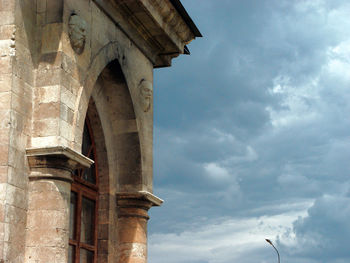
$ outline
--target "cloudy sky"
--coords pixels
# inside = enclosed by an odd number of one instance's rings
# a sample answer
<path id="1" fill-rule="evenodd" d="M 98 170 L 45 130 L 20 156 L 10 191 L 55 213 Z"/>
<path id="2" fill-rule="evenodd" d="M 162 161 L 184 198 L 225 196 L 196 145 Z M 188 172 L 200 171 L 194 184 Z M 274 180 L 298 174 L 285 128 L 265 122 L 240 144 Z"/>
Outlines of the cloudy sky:
<path id="1" fill-rule="evenodd" d="M 182 56 L 173 60 L 173 67 L 155 70 L 154 110 L 155 114 L 154 193 L 165 200 L 163 207 L 151 209 L 149 227 L 149 261 L 153 263 L 265 263 L 278 262 L 274 250 L 264 239 L 270 238 L 279 249 L 282 263 L 350 263 L 350 53 L 350 1 L 344 0 L 181 0 L 204 37 L 195 40 L 189 46 L 192 56 Z"/>

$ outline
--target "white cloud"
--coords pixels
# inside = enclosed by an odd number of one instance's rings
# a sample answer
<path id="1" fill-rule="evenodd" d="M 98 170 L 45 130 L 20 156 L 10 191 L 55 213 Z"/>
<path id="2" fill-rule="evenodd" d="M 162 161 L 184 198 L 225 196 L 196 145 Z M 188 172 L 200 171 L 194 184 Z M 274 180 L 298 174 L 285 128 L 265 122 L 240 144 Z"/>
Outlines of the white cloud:
<path id="1" fill-rule="evenodd" d="M 277 236 L 291 228 L 293 222 L 300 216 L 305 216 L 306 212 L 305 201 L 302 205 L 294 204 L 290 206 L 299 209 L 291 210 L 278 215 L 255 217 L 233 219 L 213 217 L 206 222 L 201 222 L 197 225 L 178 234 L 173 233 L 157 234 L 153 234 L 149 237 L 150 245 L 150 261 L 156 263 L 164 263 L 166 258 L 166 263 L 193 263 L 197 262 L 220 263 L 228 263 L 237 260 L 240 262 L 252 262 L 243 260 L 247 253 L 253 253 L 259 250 L 264 250 L 268 253 L 271 249 L 264 239 L 269 237 L 272 241 Z M 269 262 L 262 254 L 258 262 Z"/>
<path id="2" fill-rule="evenodd" d="M 329 48 L 328 52 L 328 61 L 327 65 L 325 65 L 324 69 L 324 73 L 328 75 L 346 83 L 350 82 L 350 40 L 346 40 L 341 42 L 337 45 Z M 348 87 L 344 87 L 336 83 L 333 88 L 336 90 L 345 92 L 342 88 L 350 89 Z"/>
<path id="3" fill-rule="evenodd" d="M 299 13 L 309 12 L 309 13 L 321 15 L 326 15 L 328 12 L 326 4 L 327 4 L 327 0 L 305 0 L 301 1 L 296 1 L 294 7 L 295 5 L 295 10 Z"/>
<path id="4" fill-rule="evenodd" d="M 230 165 L 232 166 L 233 164 L 245 162 L 252 162 L 258 160 L 259 157 L 258 154 L 252 146 L 248 145 L 245 147 L 245 151 L 242 154 L 238 155 L 236 155 L 228 156 L 226 160 L 222 161 L 227 165 L 231 164 Z"/>
<path id="5" fill-rule="evenodd" d="M 208 163 L 204 165 L 204 168 L 207 174 L 211 179 L 218 180 L 227 180 L 231 178 L 232 177 L 228 171 L 224 168 L 215 163 Z"/>
<path id="6" fill-rule="evenodd" d="M 281 108 L 275 109 L 267 105 L 266 110 L 270 113 L 271 123 L 276 129 L 295 125 L 301 122 L 312 122 L 320 117 L 317 107 L 318 100 L 320 99 L 319 92 L 319 77 L 314 77 L 310 79 L 302 85 L 296 86 L 291 84 L 291 78 L 288 76 L 277 76 L 274 80 L 274 86 L 269 91 L 271 95 L 282 96 Z"/>
<path id="7" fill-rule="evenodd" d="M 216 140 L 217 142 L 224 143 L 228 143 L 232 144 L 237 142 L 237 141 L 234 135 L 230 133 L 228 133 L 217 128 L 211 128 L 209 134 L 210 134 L 212 139 Z"/>
<path id="8" fill-rule="evenodd" d="M 272 124 L 276 129 L 296 125 L 302 123 L 322 121 L 323 115 L 329 113 L 330 102 L 323 98 L 327 93 L 332 94 L 332 104 L 336 98 L 342 100 L 344 96 L 349 97 L 350 85 L 350 40 L 345 40 L 334 46 L 329 47 L 325 52 L 326 57 L 325 64 L 320 65 L 320 70 L 317 74 L 310 77 L 301 84 L 295 85 L 293 80 L 293 76 L 285 75 L 279 75 L 273 79 L 273 87 L 269 89 L 269 93 L 273 96 L 281 97 L 280 108 L 277 109 L 267 105 L 266 109 L 270 115 Z M 328 85 L 324 80 L 330 82 Z M 331 82 L 334 85 L 330 86 Z"/>

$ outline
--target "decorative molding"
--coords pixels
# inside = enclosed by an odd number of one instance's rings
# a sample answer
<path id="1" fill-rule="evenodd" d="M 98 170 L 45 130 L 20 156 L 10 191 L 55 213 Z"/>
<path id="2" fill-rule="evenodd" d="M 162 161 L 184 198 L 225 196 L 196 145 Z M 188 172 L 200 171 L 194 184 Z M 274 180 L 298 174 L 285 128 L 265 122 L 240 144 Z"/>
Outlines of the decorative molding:
<path id="1" fill-rule="evenodd" d="M 72 48 L 78 55 L 82 54 L 85 46 L 86 38 L 86 23 L 84 19 L 79 16 L 75 14 L 72 14 L 69 19 L 68 26 L 68 32 L 70 41 Z"/>
<path id="2" fill-rule="evenodd" d="M 164 201 L 158 197 L 151 193 L 147 191 L 138 191 L 136 192 L 118 192 L 116 193 L 117 199 L 117 201 L 128 200 L 135 200 L 146 201 L 151 203 L 151 206 L 160 206 Z"/>
<path id="3" fill-rule="evenodd" d="M 78 152 L 68 147 L 62 146 L 54 146 L 52 147 L 34 148 L 30 148 L 26 149 L 26 154 L 28 157 L 49 156 L 63 156 L 74 161 L 78 164 L 79 164 L 83 167 L 89 168 L 94 162 L 94 161 L 85 156 Z"/>
<path id="4" fill-rule="evenodd" d="M 55 146 L 57 147 L 32 148 L 26 149 L 26 153 L 31 171 L 29 178 L 31 180 L 49 179 L 56 180 L 72 182 L 72 178 L 71 176 L 76 168 L 87 168 L 91 166 L 94 162 L 94 161 L 75 151 L 67 147 L 61 146 Z M 46 169 L 53 169 L 51 172 Z M 55 172 L 55 170 L 61 171 L 63 172 Z"/>
<path id="5" fill-rule="evenodd" d="M 165 24 L 166 29 L 164 30 L 170 32 L 174 32 L 177 36 L 183 43 L 187 44 L 192 41 L 195 37 L 189 26 L 187 25 L 179 13 L 174 10 L 174 8 L 172 4 L 168 1 L 160 0 L 150 0 L 151 4 L 155 7 L 157 11 L 160 15 L 162 23 L 160 24 Z"/>
<path id="6" fill-rule="evenodd" d="M 151 108 L 152 107 L 153 87 L 152 82 L 148 81 L 149 80 L 142 79 L 139 85 L 139 89 L 140 99 L 141 106 L 144 112 L 148 112 Z"/>
<path id="7" fill-rule="evenodd" d="M 142 218 L 148 221 L 149 217 L 147 211 L 153 206 L 160 206 L 164 201 L 151 193 L 147 191 L 140 191 L 136 192 L 122 192 L 116 193 L 117 199 L 118 218 L 127 217 L 133 217 Z"/>
<path id="8" fill-rule="evenodd" d="M 192 32 L 190 27 L 184 20 L 169 0 L 122 0 L 118 1 L 102 0 L 93 0 L 102 11 L 118 26 L 151 61 L 155 67 L 163 67 L 171 65 L 171 59 L 178 56 L 180 54 L 184 53 L 184 46 L 197 36 Z"/>

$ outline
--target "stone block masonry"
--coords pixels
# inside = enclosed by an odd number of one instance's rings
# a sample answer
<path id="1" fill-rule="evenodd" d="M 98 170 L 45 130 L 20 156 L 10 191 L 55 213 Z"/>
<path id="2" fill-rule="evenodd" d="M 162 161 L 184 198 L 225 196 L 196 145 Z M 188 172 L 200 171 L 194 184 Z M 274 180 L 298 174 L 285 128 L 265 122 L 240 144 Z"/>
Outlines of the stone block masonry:
<path id="1" fill-rule="evenodd" d="M 92 262 L 147 263 L 147 233 L 148 209 L 161 204 L 162 200 L 153 195 L 153 68 L 170 66 L 172 59 L 183 53 L 184 46 L 200 34 L 178 0 L 113 1 L 101 0 L 0 0 L 0 263 L 49 263 L 82 262 L 83 258 Z M 82 197 L 91 198 L 92 192 L 96 194 L 93 222 L 84 215 Z M 79 220 L 79 232 L 88 231 L 87 226 L 91 223 L 95 232 L 72 233 L 72 222 Z M 76 208 L 72 208 L 72 190 L 80 193 Z M 86 151 L 86 143 L 92 144 L 94 151 Z M 95 176 L 92 183 L 86 180 L 87 176 Z M 91 139 L 86 138 L 87 123 Z M 83 239 L 91 234 L 93 238 L 89 241 Z"/>

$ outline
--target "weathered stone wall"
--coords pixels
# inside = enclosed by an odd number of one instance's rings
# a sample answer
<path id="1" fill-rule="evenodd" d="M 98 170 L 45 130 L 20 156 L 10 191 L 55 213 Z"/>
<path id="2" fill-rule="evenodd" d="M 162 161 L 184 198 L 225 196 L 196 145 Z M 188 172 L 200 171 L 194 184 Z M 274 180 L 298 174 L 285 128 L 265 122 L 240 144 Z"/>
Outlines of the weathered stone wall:
<path id="1" fill-rule="evenodd" d="M 77 167 L 90 165 L 91 161 L 80 154 L 84 122 L 87 115 L 91 121 L 97 146 L 100 187 L 99 196 L 98 262 L 147 262 L 147 210 L 153 205 L 159 205 L 162 201 L 152 195 L 153 95 L 153 66 L 170 65 L 171 59 L 181 53 L 185 44 L 194 36 L 178 14 L 169 19 L 161 17 L 173 13 L 170 2 L 148 1 L 133 1 L 121 3 L 98 0 L 0 0 L 0 249 L 0 263 L 66 262 L 68 254 L 69 207 L 72 173 Z M 173 32 L 176 25 L 180 25 L 181 32 Z M 134 15 L 129 8 L 135 8 Z"/>
<path id="2" fill-rule="evenodd" d="M 40 257 L 40 250 L 46 249 L 48 258 L 55 257 L 56 262 L 64 262 L 66 255 L 59 252 L 66 249 L 67 238 L 61 234 L 49 241 L 55 235 L 51 231 L 55 228 L 67 233 L 67 205 L 69 201 L 69 183 L 49 180 L 36 180 L 29 182 L 30 168 L 27 163 L 26 148 L 38 148 L 64 146 L 80 151 L 83 125 L 90 99 L 99 76 L 108 63 L 117 60 L 120 65 L 126 88 L 130 97 L 128 102 L 133 111 L 134 116 L 131 120 L 115 117 L 118 110 L 113 103 L 108 103 L 106 96 L 119 96 L 111 90 L 106 92 L 103 98 L 94 91 L 96 103 L 100 111 L 101 122 L 106 127 L 101 135 L 106 136 L 108 157 L 107 161 L 115 169 L 107 174 L 111 179 L 112 185 L 102 192 L 101 199 L 108 198 L 106 210 L 100 209 L 102 214 L 110 214 L 106 223 L 116 221 L 115 206 L 115 192 L 120 191 L 136 191 L 143 190 L 152 191 L 152 106 L 145 112 L 141 104 L 144 99 L 140 90 L 140 83 L 144 80 L 152 82 L 152 64 L 128 38 L 92 1 L 48 1 L 2 0 L 0 4 L 1 23 L 0 28 L 0 108 L 1 114 L 0 143 L 0 260 L 7 262 L 36 262 Z M 69 19 L 73 13 L 80 17 L 86 26 L 84 50 L 78 55 L 72 48 L 69 37 Z M 138 164 L 121 164 L 120 153 L 127 152 L 129 147 L 132 151 L 139 151 Z M 107 251 L 114 250 L 117 242 L 116 229 L 108 228 L 107 233 L 111 237 L 105 246 Z M 129 143 L 134 145 L 121 147 L 120 141 L 135 136 Z M 44 218 L 56 218 L 49 224 L 43 224 Z M 43 173 L 53 176 L 57 171 L 52 169 Z M 114 103 L 122 102 L 116 98 L 109 97 Z M 129 170 L 131 165 L 139 166 L 139 169 Z M 110 261 L 115 257 L 116 253 L 109 253 Z M 129 173 L 135 173 L 135 178 L 131 177 Z M 101 240 L 108 239 L 101 234 Z M 41 262 L 46 262 L 44 257 Z M 63 258 L 58 257 L 61 253 Z"/>
<path id="3" fill-rule="evenodd" d="M 63 145 L 80 151 L 82 129 L 90 97 L 98 77 L 110 61 L 117 60 L 121 67 L 131 98 L 131 103 L 134 108 L 136 117 L 136 131 L 139 136 L 141 153 L 143 157 L 142 164 L 142 181 L 139 186 L 140 190 L 152 190 L 151 184 L 152 180 L 152 124 L 153 108 L 145 113 L 140 104 L 143 99 L 140 90 L 139 84 L 144 79 L 153 82 L 153 66 L 149 61 L 120 29 L 91 1 L 64 1 L 62 22 L 56 22 L 43 25 L 41 32 L 41 44 L 36 77 L 36 85 L 34 95 L 34 102 L 33 131 L 29 147 L 37 147 Z M 72 13 L 77 14 L 86 25 L 85 36 L 85 48 L 79 56 L 72 48 L 69 38 L 69 19 Z M 117 126 L 122 124 L 112 124 Z"/>
<path id="4" fill-rule="evenodd" d="M 153 66 L 149 61 L 121 30 L 91 1 L 62 1 L 62 16 L 52 13 L 53 8 L 41 6 L 40 13 L 44 20 L 38 33 L 40 41 L 35 80 L 33 114 L 33 128 L 28 148 L 54 147 L 58 145 L 80 151 L 84 122 L 91 96 L 96 106 L 96 111 L 102 127 L 102 135 L 106 141 L 107 164 L 99 163 L 100 168 L 109 168 L 107 176 L 101 183 L 110 182 L 100 193 L 100 204 L 99 261 L 112 262 L 117 260 L 118 239 L 116 206 L 116 191 L 133 192 L 143 190 L 152 191 L 152 120 L 153 110 L 151 106 L 146 113 L 140 105 L 144 99 L 140 91 L 140 83 L 144 80 L 152 81 Z M 67 238 L 64 234 L 68 223 L 63 215 L 61 225 L 62 233 L 58 234 L 55 242 L 38 238 L 37 232 L 49 233 L 52 226 L 27 225 L 28 230 L 26 258 L 26 262 L 34 262 L 42 259 L 40 252 L 44 248 L 62 256 L 54 259 L 62 263 L 67 255 L 59 251 L 66 251 Z M 77 53 L 72 47 L 70 36 L 72 30 L 70 26 L 72 13 L 76 15 L 78 20 L 73 27 L 84 27 L 83 37 L 85 38 L 84 48 Z M 57 183 L 51 184 L 45 180 L 39 183 L 51 185 L 48 195 L 57 190 L 56 198 L 66 196 L 67 188 L 57 187 Z M 34 203 L 30 203 L 28 214 L 28 222 L 35 222 L 41 210 Z M 116 73 L 104 70 L 112 61 L 121 68 Z M 64 206 L 60 208 L 53 208 L 50 213 L 65 214 Z M 30 182 L 30 189 L 38 189 L 38 182 Z M 121 114 L 128 107 L 133 114 Z M 33 200 L 32 196 L 35 192 L 29 191 L 29 200 Z M 101 228 L 108 228 L 104 232 Z"/>
<path id="5" fill-rule="evenodd" d="M 0 107 L 0 114 L 1 118 L 0 127 L 0 260 L 2 259 L 6 262 L 24 262 L 25 231 L 27 200 L 27 172 L 26 165 L 25 150 L 31 127 L 32 101 L 32 89 L 34 84 L 33 57 L 31 49 L 33 49 L 35 23 L 35 8 L 29 1 L 1 0 L 0 5 Z"/>

